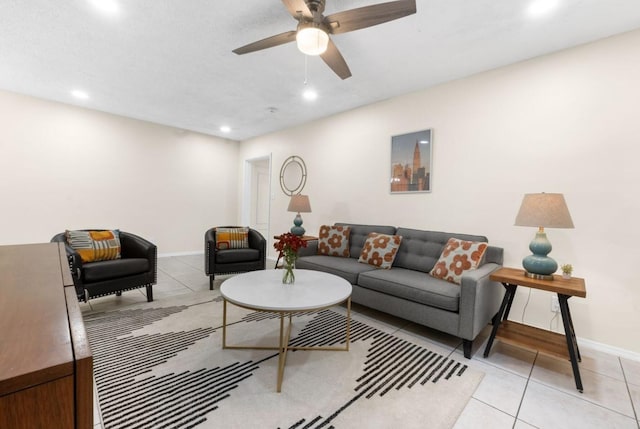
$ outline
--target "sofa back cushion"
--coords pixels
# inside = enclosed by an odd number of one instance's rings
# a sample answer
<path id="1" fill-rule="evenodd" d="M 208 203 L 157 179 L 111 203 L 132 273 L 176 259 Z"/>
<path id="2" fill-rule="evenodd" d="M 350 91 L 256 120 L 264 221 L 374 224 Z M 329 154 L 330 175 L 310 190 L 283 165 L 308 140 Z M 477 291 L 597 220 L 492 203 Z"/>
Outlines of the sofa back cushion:
<path id="1" fill-rule="evenodd" d="M 398 228 L 396 234 L 403 237 L 402 241 L 394 262 L 393 266 L 429 273 L 435 265 L 439 258 L 446 244 L 450 238 L 456 238 L 462 240 L 480 242 L 488 242 L 487 238 L 483 236 L 419 230 L 406 228 Z M 484 264 L 483 260 L 480 265 Z"/>
<path id="2" fill-rule="evenodd" d="M 347 226 L 351 228 L 349 243 L 349 249 L 350 257 L 358 259 L 359 258 L 363 247 L 369 233 L 374 232 L 385 234 L 394 235 L 396 231 L 396 227 L 392 226 L 372 225 L 353 224 L 343 223 L 335 223 L 336 226 Z"/>

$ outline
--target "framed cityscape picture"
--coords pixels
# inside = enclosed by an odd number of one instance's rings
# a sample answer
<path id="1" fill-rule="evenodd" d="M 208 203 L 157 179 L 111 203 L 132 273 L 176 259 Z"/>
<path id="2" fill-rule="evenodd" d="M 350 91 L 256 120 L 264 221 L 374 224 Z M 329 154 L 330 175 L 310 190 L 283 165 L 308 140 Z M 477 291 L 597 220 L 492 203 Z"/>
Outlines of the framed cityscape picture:
<path id="1" fill-rule="evenodd" d="M 391 136 L 390 190 L 391 194 L 402 193 L 431 192 L 432 186 L 432 159 L 433 133 L 431 129 L 395 136 Z"/>

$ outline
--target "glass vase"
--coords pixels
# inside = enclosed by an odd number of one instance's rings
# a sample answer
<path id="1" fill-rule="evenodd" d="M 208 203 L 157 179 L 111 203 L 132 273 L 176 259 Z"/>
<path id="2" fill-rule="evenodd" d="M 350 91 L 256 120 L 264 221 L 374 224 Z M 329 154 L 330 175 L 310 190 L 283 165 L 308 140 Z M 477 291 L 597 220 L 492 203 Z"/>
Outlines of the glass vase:
<path id="1" fill-rule="evenodd" d="M 293 284 L 295 281 L 295 276 L 294 272 L 295 264 L 295 255 L 284 255 L 283 270 L 282 284 Z"/>

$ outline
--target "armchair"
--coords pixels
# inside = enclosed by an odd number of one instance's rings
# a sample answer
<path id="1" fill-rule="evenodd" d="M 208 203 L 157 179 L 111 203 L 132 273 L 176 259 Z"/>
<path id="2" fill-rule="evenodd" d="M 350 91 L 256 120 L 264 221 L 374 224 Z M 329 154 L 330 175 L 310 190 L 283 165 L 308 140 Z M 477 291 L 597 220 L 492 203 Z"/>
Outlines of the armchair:
<path id="1" fill-rule="evenodd" d="M 128 232 L 120 231 L 119 235 L 121 250 L 121 258 L 119 259 L 91 262 L 83 262 L 79 253 L 70 246 L 65 233 L 56 234 L 50 242 L 64 242 L 72 276 L 78 299 L 87 302 L 89 299 L 114 293 L 119 296 L 124 291 L 145 287 L 148 302 L 154 301 L 152 287 L 157 282 L 157 246 L 143 238 Z"/>
<path id="2" fill-rule="evenodd" d="M 212 228 L 205 232 L 205 272 L 209 276 L 210 284 L 210 290 L 213 290 L 213 283 L 215 274 L 225 274 L 238 273 L 265 269 L 266 253 L 266 240 L 262 234 L 256 230 L 249 228 L 248 235 L 248 248 L 240 248 L 216 249 L 216 228 Z M 239 228 L 231 226 L 220 227 L 221 228 Z"/>

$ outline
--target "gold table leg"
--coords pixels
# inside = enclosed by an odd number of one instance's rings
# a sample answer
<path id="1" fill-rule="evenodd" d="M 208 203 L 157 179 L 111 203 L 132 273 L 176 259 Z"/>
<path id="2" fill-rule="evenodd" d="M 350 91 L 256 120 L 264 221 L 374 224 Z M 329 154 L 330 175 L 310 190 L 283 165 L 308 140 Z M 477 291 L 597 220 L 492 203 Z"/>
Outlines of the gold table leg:
<path id="1" fill-rule="evenodd" d="M 223 318 L 222 349 L 241 349 L 264 350 L 279 350 L 277 381 L 277 392 L 280 393 L 285 369 L 287 354 L 289 350 L 312 350 L 335 351 L 349 351 L 350 335 L 351 307 L 351 296 L 347 300 L 347 316 L 345 326 L 345 347 L 304 346 L 296 347 L 290 347 L 289 345 L 292 326 L 292 316 L 293 312 L 278 312 L 280 316 L 279 347 L 249 346 L 228 346 L 226 343 L 226 335 L 227 301 L 223 299 Z M 284 325 L 285 314 L 288 314 L 288 326 L 285 334 Z M 243 307 L 251 310 L 260 311 L 266 310 L 257 310 L 246 307 Z"/>

